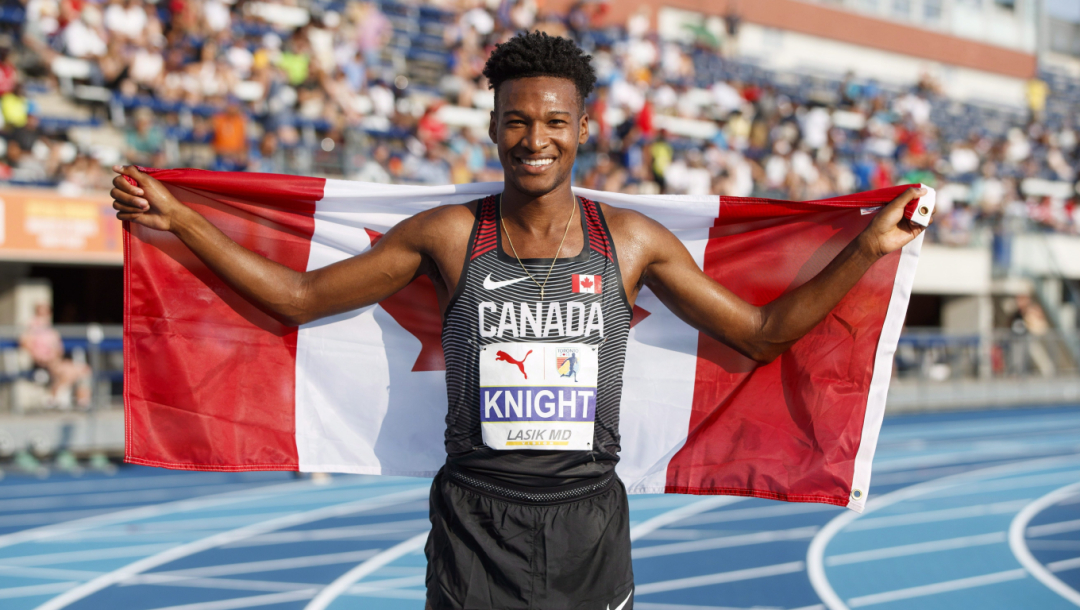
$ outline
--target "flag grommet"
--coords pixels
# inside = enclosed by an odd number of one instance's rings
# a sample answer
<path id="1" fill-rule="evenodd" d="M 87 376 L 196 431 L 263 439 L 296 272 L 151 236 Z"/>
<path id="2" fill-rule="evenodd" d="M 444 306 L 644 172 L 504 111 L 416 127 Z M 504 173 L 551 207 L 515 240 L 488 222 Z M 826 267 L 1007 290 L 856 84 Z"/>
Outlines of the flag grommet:
<path id="1" fill-rule="evenodd" d="M 852 498 L 857 499 L 855 500 L 861 499 L 863 495 L 862 491 L 858 489 L 854 489 L 851 493 Z"/>

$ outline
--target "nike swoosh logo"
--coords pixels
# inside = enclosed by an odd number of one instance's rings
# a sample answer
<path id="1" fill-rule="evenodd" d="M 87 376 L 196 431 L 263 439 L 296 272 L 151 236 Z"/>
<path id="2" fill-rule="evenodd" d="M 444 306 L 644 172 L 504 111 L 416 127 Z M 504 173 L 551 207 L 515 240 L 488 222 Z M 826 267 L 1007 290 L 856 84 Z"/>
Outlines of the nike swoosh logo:
<path id="1" fill-rule="evenodd" d="M 622 610 L 629 600 L 632 595 L 633 591 L 634 590 L 631 590 L 626 599 L 615 608 L 615 610 Z M 610 605 L 608 605 L 606 610 L 610 610 Z"/>
<path id="2" fill-rule="evenodd" d="M 488 290 L 493 290 L 514 284 L 528 278 L 523 277 L 504 281 L 492 281 L 490 272 L 483 282 L 483 287 Z"/>

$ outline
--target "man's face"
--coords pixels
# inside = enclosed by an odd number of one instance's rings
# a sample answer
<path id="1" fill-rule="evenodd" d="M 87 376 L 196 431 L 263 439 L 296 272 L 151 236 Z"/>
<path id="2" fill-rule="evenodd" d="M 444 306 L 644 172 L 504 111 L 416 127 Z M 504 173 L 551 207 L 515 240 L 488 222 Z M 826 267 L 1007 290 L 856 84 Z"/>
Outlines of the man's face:
<path id="1" fill-rule="evenodd" d="M 515 79 L 502 83 L 498 90 L 495 110 L 491 114 L 489 133 L 492 141 L 496 143 L 506 182 L 521 193 L 536 197 L 546 195 L 570 179 L 578 145 L 588 140 L 588 120 L 582 109 L 575 84 L 569 79 L 543 76 Z"/>

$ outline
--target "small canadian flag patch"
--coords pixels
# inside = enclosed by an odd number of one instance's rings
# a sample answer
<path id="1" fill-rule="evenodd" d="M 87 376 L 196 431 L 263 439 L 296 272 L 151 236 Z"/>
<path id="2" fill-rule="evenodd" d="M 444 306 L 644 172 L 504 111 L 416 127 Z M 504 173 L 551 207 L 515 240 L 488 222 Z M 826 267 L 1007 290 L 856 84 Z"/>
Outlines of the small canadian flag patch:
<path id="1" fill-rule="evenodd" d="M 577 293 L 586 293 L 601 294 L 602 275 L 585 275 L 573 274 L 572 279 L 573 286 L 571 291 Z"/>

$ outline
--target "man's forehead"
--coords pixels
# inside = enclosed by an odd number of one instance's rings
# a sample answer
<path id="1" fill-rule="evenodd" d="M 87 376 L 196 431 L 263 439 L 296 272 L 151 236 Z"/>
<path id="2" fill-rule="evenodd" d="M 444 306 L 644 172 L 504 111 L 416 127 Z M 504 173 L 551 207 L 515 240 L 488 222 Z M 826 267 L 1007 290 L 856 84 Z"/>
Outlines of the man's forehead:
<path id="1" fill-rule="evenodd" d="M 572 80 L 556 77 L 540 76 L 542 77 L 527 77 L 505 81 L 499 88 L 500 101 L 518 107 L 530 106 L 538 103 L 543 106 L 551 107 L 556 106 L 564 106 L 568 109 L 575 107 L 579 104 L 579 98 L 576 86 Z M 503 104 L 503 110 L 512 110 Z"/>

